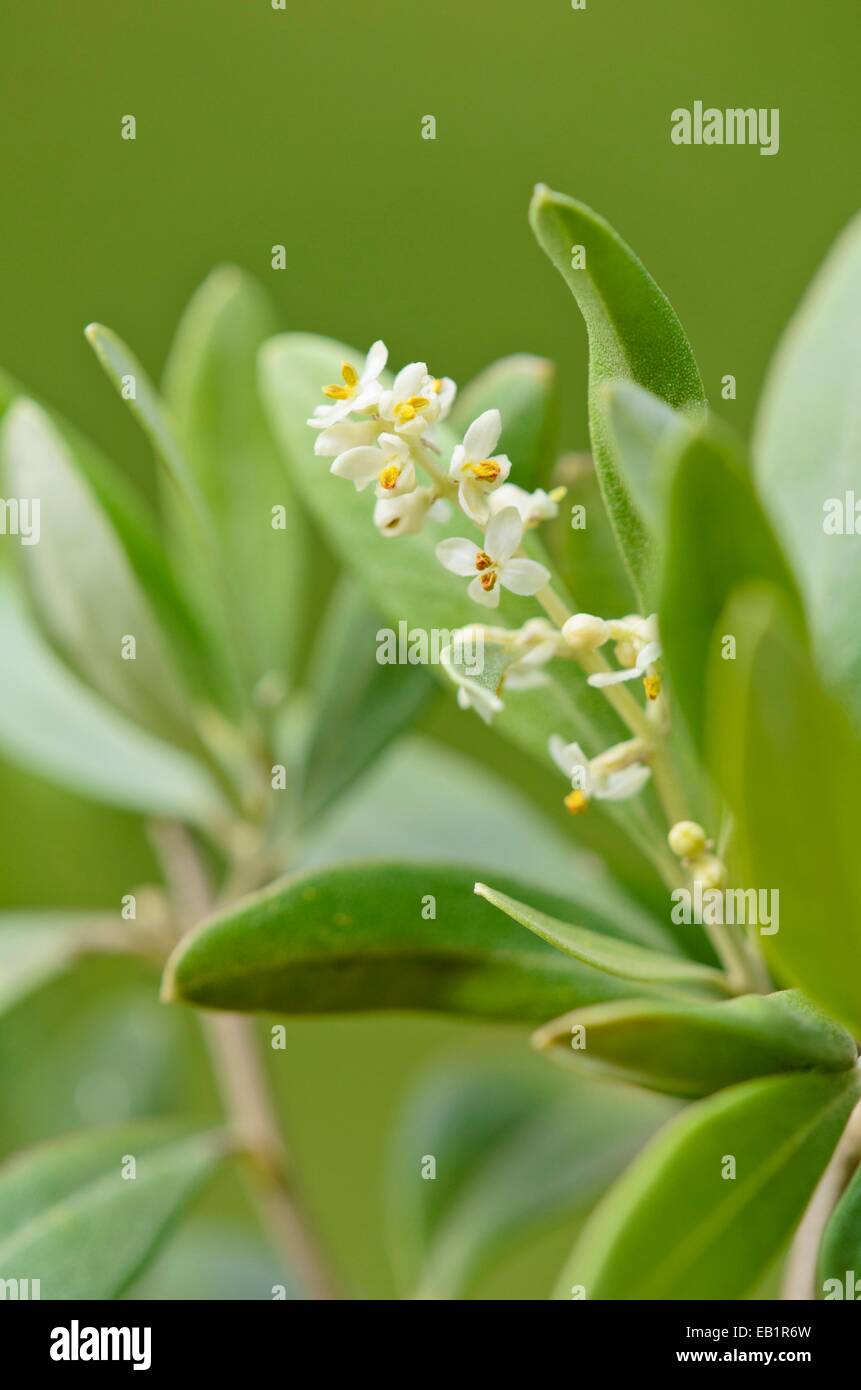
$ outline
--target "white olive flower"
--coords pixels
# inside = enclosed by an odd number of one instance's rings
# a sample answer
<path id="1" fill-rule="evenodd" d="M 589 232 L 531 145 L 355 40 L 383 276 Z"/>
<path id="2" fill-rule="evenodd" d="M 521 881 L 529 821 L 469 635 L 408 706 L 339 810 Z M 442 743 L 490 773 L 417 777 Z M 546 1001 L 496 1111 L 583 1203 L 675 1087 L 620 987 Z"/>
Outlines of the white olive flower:
<path id="1" fill-rule="evenodd" d="M 572 791 L 565 799 L 565 805 L 571 814 L 578 814 L 586 809 L 590 800 L 622 800 L 636 795 L 649 779 L 651 772 L 644 760 L 649 756 L 649 747 L 642 739 L 632 739 L 616 745 L 589 761 L 578 743 L 565 744 L 561 737 L 553 735 L 549 741 L 549 751 L 555 763 L 572 782 Z"/>
<path id="2" fill-rule="evenodd" d="M 378 446 L 361 446 L 349 449 L 334 460 L 330 470 L 335 475 L 352 481 L 357 491 L 362 491 L 372 482 L 377 481 L 376 494 L 379 498 L 393 497 L 412 492 L 416 486 L 416 476 L 408 444 L 397 436 L 385 433 L 379 436 Z"/>
<path id="3" fill-rule="evenodd" d="M 662 655 L 662 651 L 657 629 L 657 618 L 654 614 L 646 618 L 636 615 L 630 615 L 622 619 L 610 620 L 608 624 L 610 637 L 615 643 L 615 655 L 621 669 L 613 672 L 599 672 L 589 676 L 588 683 L 596 689 L 635 679 L 642 679 L 648 699 L 655 699 L 660 692 L 661 686 L 660 677 L 652 668 Z"/>
<path id="4" fill-rule="evenodd" d="M 527 621 L 514 635 L 514 648 L 522 653 L 506 674 L 506 685 L 511 689 L 529 689 L 545 684 L 548 679 L 543 669 L 557 654 L 560 644 L 558 631 L 546 618 L 535 618 Z"/>
<path id="5" fill-rule="evenodd" d="M 420 394 L 430 398 L 432 408 L 435 410 L 434 420 L 444 420 L 449 414 L 457 393 L 456 383 L 450 377 L 436 378 L 429 376 L 422 386 Z"/>
<path id="6" fill-rule="evenodd" d="M 342 364 L 342 382 L 323 387 L 323 393 L 334 403 L 330 406 L 318 406 L 307 423 L 313 428 L 324 429 L 347 417 L 352 412 L 362 412 L 374 408 L 380 399 L 381 388 L 378 380 L 387 363 L 388 351 L 382 340 L 377 340 L 370 348 L 361 371 L 348 362 Z"/>
<path id="7" fill-rule="evenodd" d="M 522 543 L 523 524 L 516 508 L 508 508 L 492 518 L 487 528 L 483 549 L 465 538 L 452 538 L 441 541 L 436 548 L 437 557 L 446 569 L 462 577 L 475 576 L 467 589 L 472 600 L 489 607 L 498 607 L 501 586 L 518 595 L 533 595 L 546 586 L 550 579 L 549 571 L 542 565 L 526 558 L 513 558 Z"/>
<path id="8" fill-rule="evenodd" d="M 499 410 L 491 409 L 479 416 L 468 428 L 462 444 L 455 448 L 450 465 L 450 478 L 459 485 L 458 501 L 463 511 L 478 525 L 485 526 L 490 516 L 488 494 L 505 482 L 512 465 L 506 455 L 492 456 L 503 428 Z"/>
<path id="9" fill-rule="evenodd" d="M 433 390 L 434 379 L 429 376 L 425 362 L 410 363 L 398 372 L 390 390 L 383 391 L 378 402 L 378 413 L 388 429 L 408 438 L 418 438 L 439 418 L 441 390 L 437 392 Z"/>
<path id="10" fill-rule="evenodd" d="M 515 506 L 520 514 L 526 528 L 535 527 L 544 521 L 554 519 L 558 514 L 558 504 L 565 492 L 564 488 L 553 489 L 550 493 L 540 488 L 530 492 L 512 483 L 504 483 L 490 496 L 489 505 L 491 513 L 495 513 L 507 506 Z"/>
<path id="11" fill-rule="evenodd" d="M 382 426 L 380 422 L 366 419 L 361 421 L 343 420 L 320 431 L 315 439 L 314 452 L 316 456 L 334 458 L 351 449 L 374 444 L 379 436 Z"/>
<path id="12" fill-rule="evenodd" d="M 418 487 L 414 491 L 394 496 L 387 495 L 376 502 L 373 515 L 374 524 L 383 536 L 395 537 L 420 531 L 426 518 L 444 519 L 444 513 L 432 487 Z"/>

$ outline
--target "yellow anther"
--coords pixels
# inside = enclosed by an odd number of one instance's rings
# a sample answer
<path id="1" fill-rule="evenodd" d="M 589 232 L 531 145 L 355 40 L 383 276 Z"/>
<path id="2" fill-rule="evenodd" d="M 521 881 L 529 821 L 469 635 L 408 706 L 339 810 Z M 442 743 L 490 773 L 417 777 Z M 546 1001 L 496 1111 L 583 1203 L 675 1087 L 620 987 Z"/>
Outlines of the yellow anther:
<path id="1" fill-rule="evenodd" d="M 494 482 L 499 476 L 501 470 L 499 464 L 490 458 L 479 462 L 473 462 L 465 464 L 465 471 L 471 472 L 478 481 Z"/>
<path id="2" fill-rule="evenodd" d="M 348 388 L 339 384 L 332 384 L 323 388 L 323 394 L 329 398 L 336 400 L 344 400 L 349 399 L 350 395 Z"/>
<path id="3" fill-rule="evenodd" d="M 643 685 L 647 698 L 651 701 L 655 700 L 661 692 L 662 686 L 661 677 L 656 674 L 651 674 L 643 677 Z"/>
<path id="4" fill-rule="evenodd" d="M 482 588 L 485 592 L 489 592 L 493 590 L 496 584 L 497 576 L 495 570 L 488 569 L 479 575 L 479 581 Z"/>
<path id="5" fill-rule="evenodd" d="M 394 412 L 396 417 L 400 422 L 405 423 L 415 418 L 417 412 L 414 406 L 407 402 L 400 403 L 395 407 Z"/>
<path id="6" fill-rule="evenodd" d="M 435 394 L 439 394 L 443 389 L 443 383 L 442 379 L 435 379 L 432 384 L 432 389 Z"/>
<path id="7" fill-rule="evenodd" d="M 475 558 L 475 567 L 479 572 L 487 569 L 492 566 L 493 560 L 485 551 L 478 551 Z"/>
<path id="8" fill-rule="evenodd" d="M 386 489 L 391 489 L 395 487 L 400 476 L 400 468 L 395 465 L 389 465 L 380 472 L 378 480 L 381 486 Z"/>
<path id="9" fill-rule="evenodd" d="M 564 804 L 569 813 L 574 815 L 583 813 L 588 808 L 588 799 L 585 792 L 579 789 L 574 789 L 564 799 Z"/>
<path id="10" fill-rule="evenodd" d="M 346 362 L 342 364 L 342 376 L 344 381 L 349 388 L 354 388 L 357 384 L 359 380 L 359 375 L 355 368 L 349 363 Z"/>

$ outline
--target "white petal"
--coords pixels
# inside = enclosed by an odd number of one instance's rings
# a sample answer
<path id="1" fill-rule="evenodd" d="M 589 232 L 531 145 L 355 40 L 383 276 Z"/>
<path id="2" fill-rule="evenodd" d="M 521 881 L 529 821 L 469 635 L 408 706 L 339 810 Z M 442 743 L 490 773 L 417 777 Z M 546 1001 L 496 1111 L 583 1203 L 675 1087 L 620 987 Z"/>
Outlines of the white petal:
<path id="1" fill-rule="evenodd" d="M 502 426 L 501 415 L 497 409 L 490 409 L 478 417 L 469 427 L 464 438 L 463 445 L 467 458 L 480 461 L 490 457 L 498 442 Z"/>
<path id="2" fill-rule="evenodd" d="M 458 445 L 454 450 L 452 456 L 449 469 L 450 476 L 454 478 L 458 478 L 463 464 L 468 461 L 463 445 Z"/>
<path id="3" fill-rule="evenodd" d="M 317 456 L 334 458 L 351 448 L 374 443 L 378 427 L 373 421 L 361 422 L 344 421 L 325 429 L 318 435 L 315 441 L 314 451 Z"/>
<path id="4" fill-rule="evenodd" d="M 493 492 L 490 498 L 490 511 L 495 514 L 507 507 L 515 507 L 525 523 L 529 513 L 531 498 L 530 494 L 516 484 L 506 482 L 502 482 Z"/>
<path id="5" fill-rule="evenodd" d="M 636 795 L 649 780 L 651 773 L 650 768 L 642 764 L 634 763 L 620 772 L 611 774 L 595 786 L 594 793 L 595 799 L 622 800 Z"/>
<path id="6" fill-rule="evenodd" d="M 427 368 L 425 363 L 410 363 L 399 371 L 393 383 L 392 392 L 395 401 L 401 401 L 419 393 L 423 381 L 427 375 Z"/>
<path id="7" fill-rule="evenodd" d="M 499 572 L 500 582 L 511 592 L 523 596 L 536 594 L 549 583 L 551 576 L 549 570 L 537 562 L 524 558 L 516 558 L 501 563 Z"/>
<path id="8" fill-rule="evenodd" d="M 466 515 L 479 526 L 484 528 L 489 518 L 489 507 L 487 497 L 480 487 L 473 480 L 465 479 L 460 482 L 458 497 L 459 505 Z"/>
<path id="9" fill-rule="evenodd" d="M 384 369 L 388 358 L 388 350 L 383 340 L 377 340 L 372 345 L 367 355 L 360 379 L 362 383 L 376 380 Z"/>
<path id="10" fill-rule="evenodd" d="M 385 462 L 384 457 L 380 450 L 374 447 L 360 446 L 348 450 L 335 459 L 331 467 L 331 472 L 337 476 L 348 479 L 356 485 L 357 490 L 361 490 L 377 477 Z"/>
<path id="11" fill-rule="evenodd" d="M 548 745 L 549 751 L 553 760 L 566 777 L 572 778 L 576 768 L 588 768 L 588 761 L 579 744 L 574 742 L 567 745 L 559 735 L 553 734 L 550 739 Z"/>
<path id="12" fill-rule="evenodd" d="M 485 548 L 495 561 L 506 561 L 511 557 L 521 544 L 524 529 L 521 516 L 515 507 L 509 507 L 494 515 L 488 525 L 485 540 Z"/>
<path id="13" fill-rule="evenodd" d="M 601 688 L 638 678 L 640 674 L 634 667 L 616 671 L 596 673 L 588 677 L 588 684 L 594 688 Z"/>
<path id="14" fill-rule="evenodd" d="M 485 606 L 492 608 L 498 607 L 500 598 L 500 591 L 498 582 L 490 591 L 486 590 L 481 586 L 480 575 L 476 577 L 468 587 L 468 595 L 475 601 Z"/>
<path id="15" fill-rule="evenodd" d="M 636 667 L 637 671 L 642 674 L 648 666 L 659 660 L 662 654 L 661 643 L 656 640 L 644 646 L 637 659 Z"/>
<path id="16" fill-rule="evenodd" d="M 405 441 L 394 434 L 388 433 L 381 433 L 379 437 L 379 444 L 387 456 L 393 456 L 395 460 L 404 463 L 409 457 L 409 447 Z"/>
<path id="17" fill-rule="evenodd" d="M 464 577 L 476 574 L 475 561 L 479 552 L 477 546 L 472 542 L 464 538 L 448 538 L 438 543 L 435 553 L 441 564 L 449 571 L 460 576 Z"/>

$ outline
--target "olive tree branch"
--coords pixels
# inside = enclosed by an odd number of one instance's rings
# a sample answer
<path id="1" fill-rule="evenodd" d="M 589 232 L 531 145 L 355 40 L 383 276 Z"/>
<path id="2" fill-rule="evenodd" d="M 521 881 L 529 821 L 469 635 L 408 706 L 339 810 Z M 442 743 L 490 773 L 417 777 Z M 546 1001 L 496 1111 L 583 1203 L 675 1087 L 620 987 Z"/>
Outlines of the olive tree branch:
<path id="1" fill-rule="evenodd" d="M 271 1095 L 252 1022 L 240 1014 L 200 1012 L 199 1016 L 218 1087 L 237 1147 L 246 1159 L 252 1178 L 255 1199 L 265 1232 L 313 1298 L 327 1301 L 340 1297 L 292 1179 L 290 1158 Z M 154 822 L 150 834 L 181 921 L 186 931 L 210 915 L 214 907 L 227 905 L 227 895 L 214 902 L 205 866 L 187 829 L 177 822 Z"/>

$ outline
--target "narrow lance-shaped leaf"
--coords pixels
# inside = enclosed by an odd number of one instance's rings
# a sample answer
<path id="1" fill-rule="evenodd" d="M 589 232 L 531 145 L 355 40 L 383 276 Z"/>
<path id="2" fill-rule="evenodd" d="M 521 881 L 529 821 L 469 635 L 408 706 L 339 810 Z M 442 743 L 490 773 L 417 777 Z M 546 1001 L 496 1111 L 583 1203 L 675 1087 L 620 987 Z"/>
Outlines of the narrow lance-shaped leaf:
<path id="1" fill-rule="evenodd" d="M 397 1131 L 389 1166 L 388 1192 L 392 1247 L 396 1262 L 423 1298 L 462 1298 L 481 1274 L 513 1246 L 584 1209 L 632 1157 L 667 1114 L 667 1104 L 633 1091 L 606 1088 L 544 1070 L 504 1069 L 498 1064 L 435 1068 L 410 1097 Z M 433 1181 L 423 1180 L 420 1157 L 431 1156 L 434 1163 Z"/>
<path id="2" fill-rule="evenodd" d="M 151 1258 L 178 1213 L 193 1199 L 224 1153 L 224 1138 L 216 1134 L 179 1135 L 161 1126 L 140 1126 L 106 1133 L 97 1131 L 57 1141 L 17 1156 L 0 1170 L 0 1271 L 3 1277 L 39 1279 L 41 1299 L 111 1299 L 119 1297 Z M 131 1162 L 135 1165 L 133 1180 L 128 1176 Z"/>
<path id="3" fill-rule="evenodd" d="M 826 680 L 838 690 L 853 715 L 856 727 L 861 727 L 861 568 L 858 557 L 861 520 L 861 215 L 846 228 L 823 265 L 789 327 L 770 369 L 756 425 L 754 451 L 760 488 L 798 576 L 807 603 L 814 640 Z"/>
<path id="4" fill-rule="evenodd" d="M 607 415 L 609 433 L 633 501 L 648 531 L 653 549 L 658 553 L 665 521 L 666 492 L 670 473 L 668 458 L 674 444 L 689 435 L 692 425 L 688 416 L 671 408 L 665 401 L 632 382 L 624 380 L 609 380 L 596 389 Z"/>
<path id="5" fill-rule="evenodd" d="M 312 719 L 305 752 L 301 818 L 306 823 L 321 813 L 369 767 L 377 755 L 417 718 L 437 688 L 426 666 L 405 664 L 396 648 L 392 662 L 379 660 L 389 640 L 400 644 L 403 634 L 390 630 L 380 638 L 381 618 L 352 582 L 342 582 L 334 591 L 315 645 L 309 681 Z M 408 633 L 402 639 L 409 655 Z"/>
<path id="6" fill-rule="evenodd" d="M 679 1096 L 696 1097 L 759 1076 L 802 1069 L 843 1070 L 853 1065 L 858 1052 L 852 1037 L 795 990 L 766 996 L 750 995 L 719 1004 L 647 1000 L 606 1004 L 575 1011 L 541 1027 L 533 1037 L 534 1045 L 578 1066 Z"/>
<path id="7" fill-rule="evenodd" d="M 228 600 L 228 588 L 223 556 L 219 549 L 198 479 L 186 456 L 171 413 L 137 358 L 114 331 L 94 322 L 84 333 L 107 377 L 125 401 L 151 443 L 166 481 L 165 497 L 171 525 L 182 531 L 188 548 L 185 573 L 193 578 L 194 586 L 190 591 L 196 599 L 199 616 L 211 643 L 222 659 L 234 709 L 243 704 L 236 670 L 228 661 L 242 645 L 241 629 Z"/>
<path id="8" fill-rule="evenodd" d="M 300 869 L 388 855 L 394 861 L 460 864 L 472 871 L 475 849 L 475 807 L 481 807 L 483 877 L 507 875 L 513 867 L 524 882 L 527 897 L 535 886 L 576 904 L 576 920 L 596 930 L 666 950 L 673 948 L 672 937 L 653 915 L 632 898 L 593 853 L 566 837 L 566 823 L 542 814 L 508 779 L 425 735 L 402 736 L 345 798 L 339 799 L 297 848 Z M 420 795 L 404 796 L 404 788 L 420 789 Z"/>
<path id="9" fill-rule="evenodd" d="M 40 637 L 14 589 L 6 581 L 0 587 L 0 649 L 5 654 L 0 673 L 0 749 L 15 764 L 82 795 L 147 814 L 172 816 L 212 830 L 222 825 L 229 811 L 223 796 L 206 767 L 187 753 L 167 744 L 133 723 L 79 681 L 62 663 Z"/>
<path id="10" fill-rule="evenodd" d="M 512 480 L 527 491 L 547 486 L 554 459 L 559 410 L 555 366 L 548 359 L 517 353 L 493 363 L 475 377 L 459 392 L 451 412 L 450 425 L 455 434 L 462 438 L 471 423 L 488 409 L 499 409 L 502 415 L 503 429 L 498 448 L 510 458 L 513 465 Z"/>
<path id="11" fill-rule="evenodd" d="M 640 983 L 644 986 L 666 987 L 714 997 L 726 996 L 728 988 L 725 978 L 719 971 L 680 956 L 673 956 L 632 943 L 609 938 L 557 919 L 536 907 L 514 899 L 505 893 L 479 882 L 475 886 L 475 892 L 524 927 L 559 950 L 581 962 L 626 980 Z"/>
<path id="12" fill-rule="evenodd" d="M 438 1011 L 496 1019 L 539 1020 L 563 1007 L 642 994 L 643 986 L 564 955 L 518 927 L 508 925 L 473 893 L 475 873 L 461 866 L 371 863 L 333 867 L 288 879 L 198 929 L 181 943 L 165 969 L 164 998 L 237 1011 L 275 1011 L 297 1014 L 402 1009 Z M 544 907 L 577 915 L 579 908 L 551 894 L 532 893 Z"/>
<path id="13" fill-rule="evenodd" d="M 844 712 L 823 689 L 817 672 L 779 592 L 766 587 L 744 588 L 734 596 L 720 621 L 720 631 L 735 634 L 737 659 L 725 662 L 715 650 L 709 675 L 709 764 L 735 815 L 734 849 L 740 886 L 769 892 L 775 930 L 760 937 L 763 948 L 787 982 L 799 987 L 859 1036 L 861 1028 L 861 884 L 855 867 L 861 832 L 861 811 L 857 790 L 861 782 L 861 747 Z"/>
<path id="14" fill-rule="evenodd" d="M 258 396 L 256 355 L 261 343 L 277 330 L 277 318 L 267 298 L 254 281 L 235 266 L 223 266 L 213 272 L 194 295 L 178 327 L 165 371 L 164 392 L 186 462 L 222 555 L 230 558 L 224 574 L 238 618 L 237 627 L 247 680 L 252 687 L 266 675 L 294 678 L 309 563 L 307 529 L 286 476 Z M 196 528 L 187 510 L 168 505 L 169 520 L 173 523 L 176 557 L 192 583 L 195 577 Z"/>
<path id="15" fill-rule="evenodd" d="M 800 626 L 803 622 L 797 589 L 779 545 L 755 495 L 740 449 L 730 434 L 712 422 L 685 439 L 669 462 L 672 476 L 668 508 L 668 529 L 660 605 L 660 628 L 665 657 L 671 676 L 674 696 L 699 747 L 703 746 L 707 679 L 714 653 L 711 645 L 717 640 L 723 657 L 723 641 L 733 630 L 717 633 L 715 627 L 734 586 L 753 580 L 765 580 L 780 587 Z"/>
<path id="16" fill-rule="evenodd" d="M 624 462 L 615 442 L 601 385 L 618 380 L 634 381 L 675 409 L 699 408 L 704 400 L 702 384 L 691 349 L 673 308 L 637 257 L 606 221 L 580 202 L 539 185 L 532 200 L 530 220 L 538 241 L 569 286 L 584 317 L 589 339 L 589 405 L 592 446 L 604 496 L 620 547 L 644 606 L 648 603 L 653 564 L 648 529 L 624 474 Z"/>
<path id="17" fill-rule="evenodd" d="M 63 912 L 28 912 L 0 912 L 0 1013 L 87 954 L 102 951 L 109 952 L 127 949 L 118 920 L 103 913 Z"/>
<path id="18" fill-rule="evenodd" d="M 799 1220 L 861 1090 L 861 1075 L 856 1068 L 837 1074 L 813 1073 L 749 1081 L 689 1107 L 663 1130 L 600 1203 L 568 1261 L 557 1288 L 557 1298 L 569 1299 L 584 1288 L 587 1299 L 737 1299 L 745 1297 L 781 1251 Z"/>
<path id="19" fill-rule="evenodd" d="M 3 424 L 2 447 L 5 473 L 12 495 L 40 500 L 39 544 L 21 545 L 16 559 L 41 626 L 69 663 L 115 704 L 145 726 L 194 746 L 195 739 L 188 715 L 189 698 L 160 631 L 150 605 L 109 522 L 60 435 L 46 415 L 33 403 L 22 399 L 9 408 Z"/>

